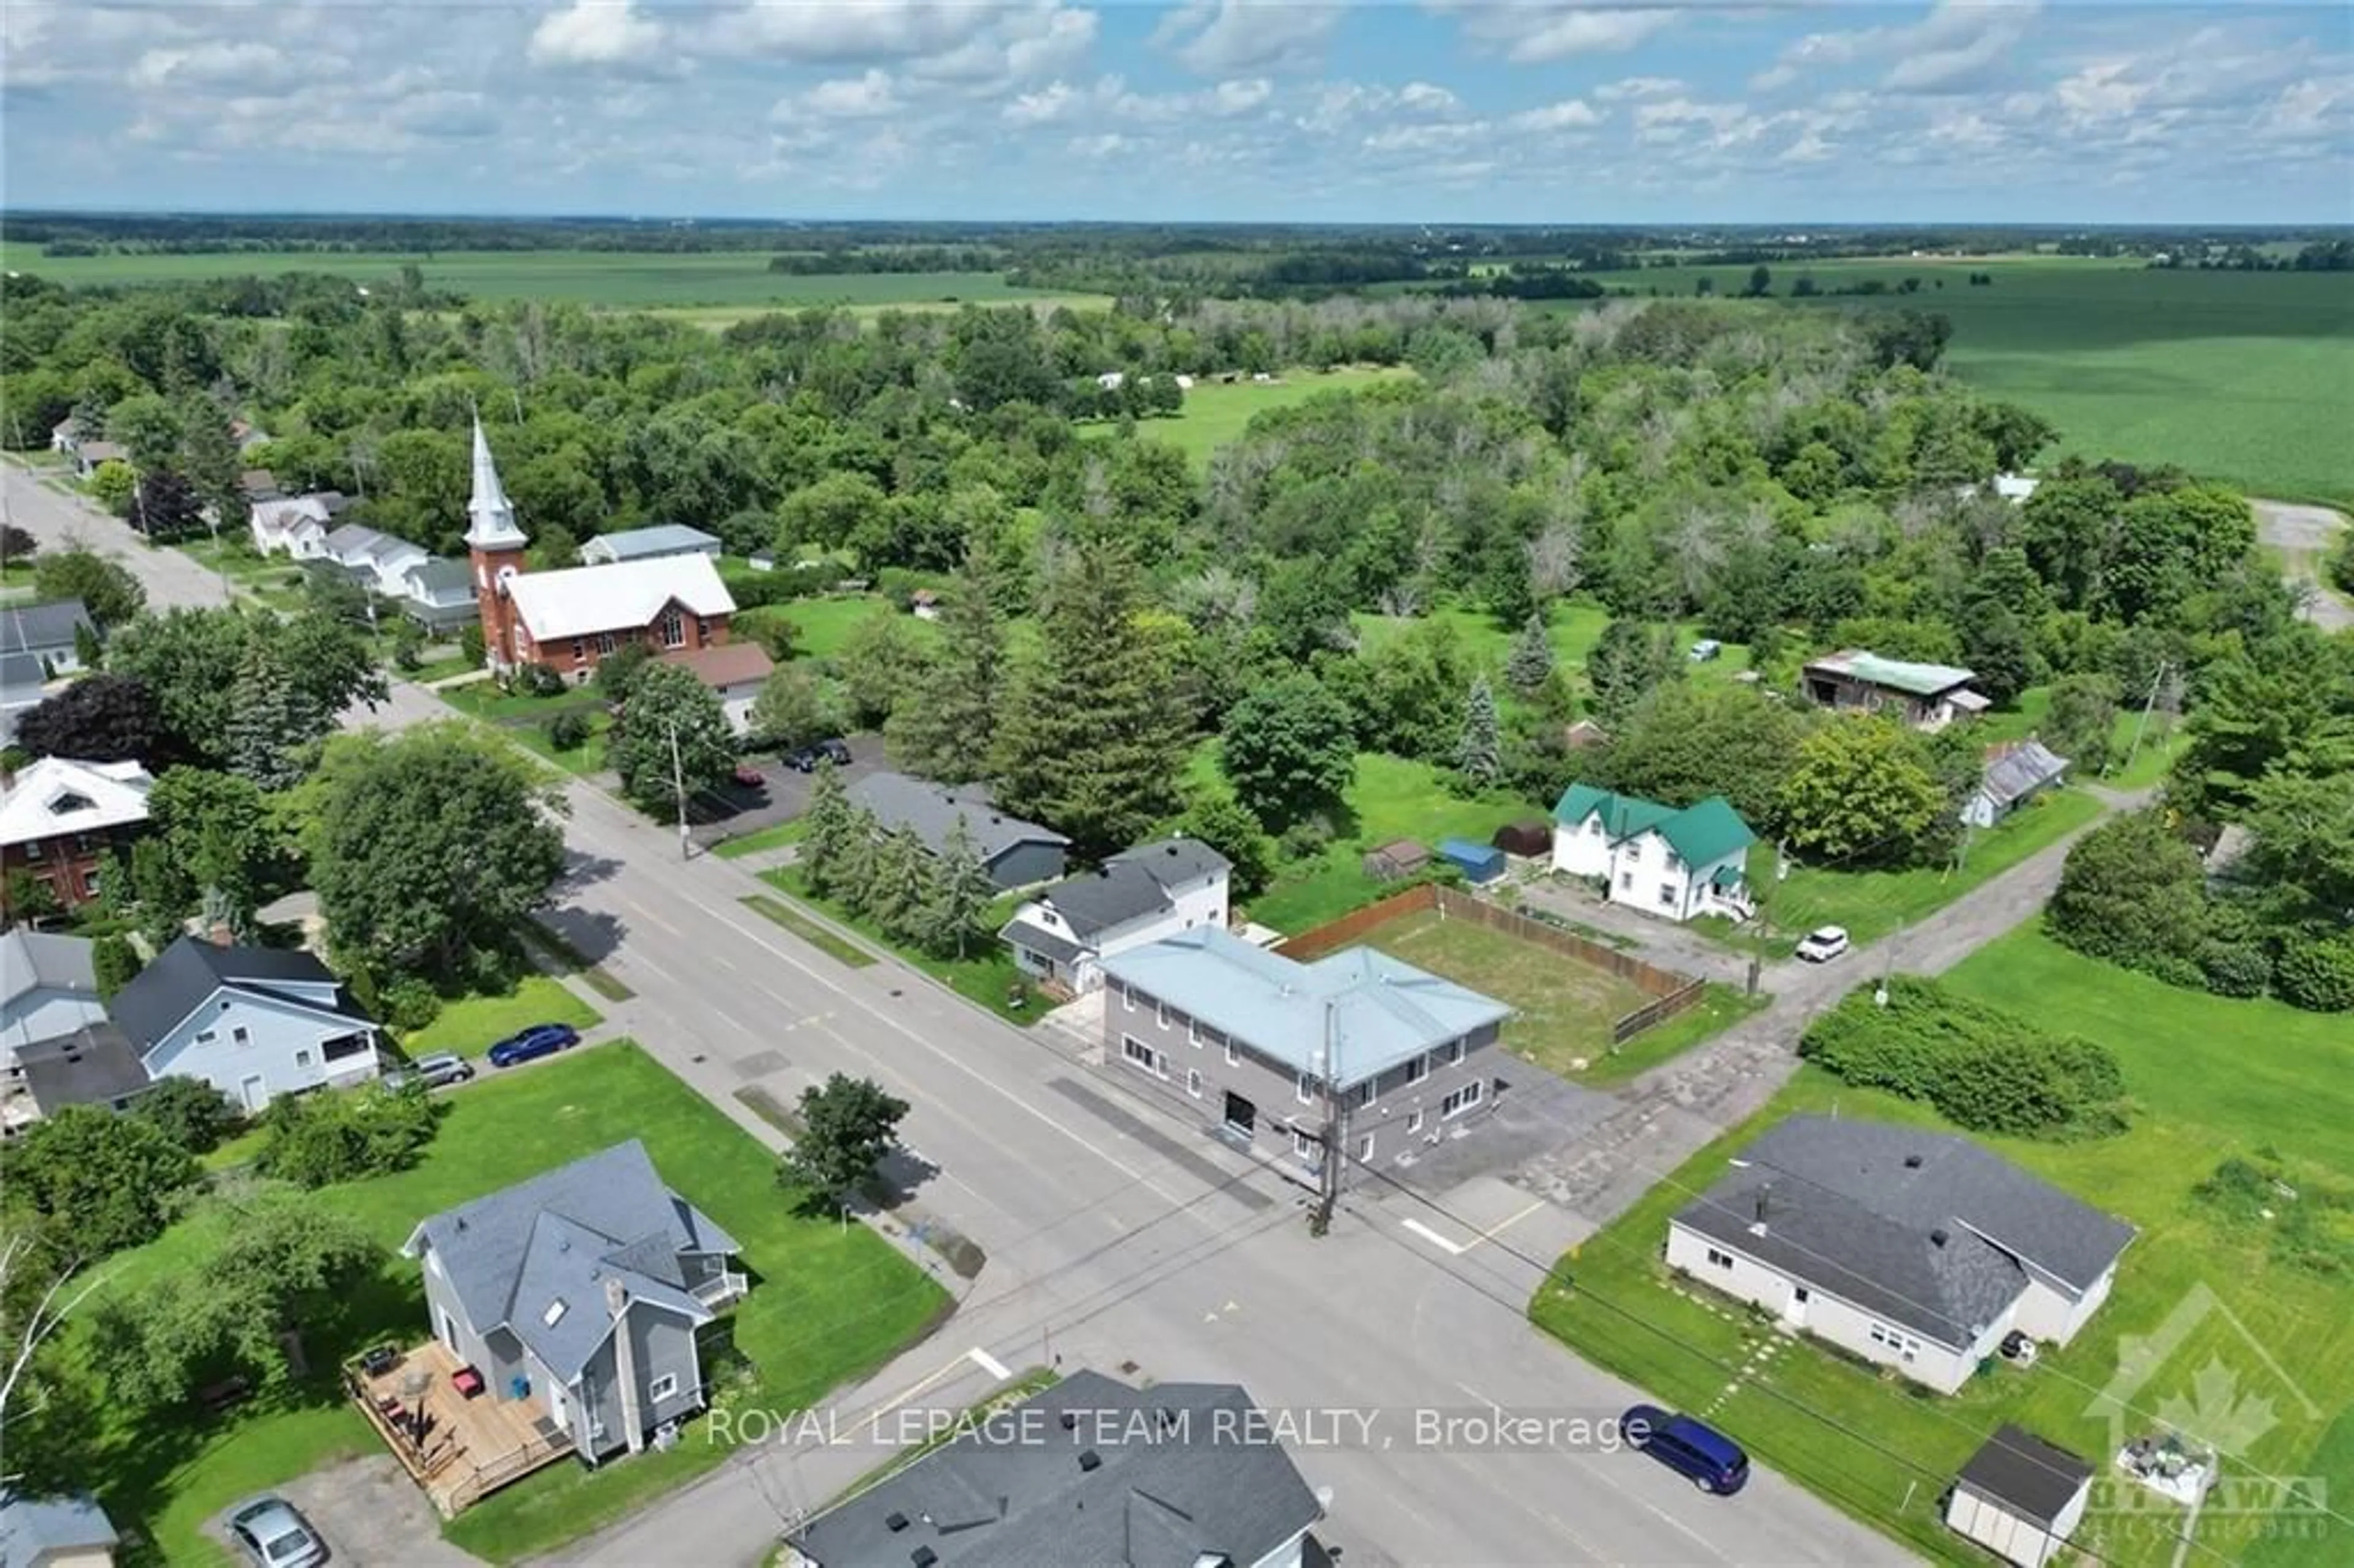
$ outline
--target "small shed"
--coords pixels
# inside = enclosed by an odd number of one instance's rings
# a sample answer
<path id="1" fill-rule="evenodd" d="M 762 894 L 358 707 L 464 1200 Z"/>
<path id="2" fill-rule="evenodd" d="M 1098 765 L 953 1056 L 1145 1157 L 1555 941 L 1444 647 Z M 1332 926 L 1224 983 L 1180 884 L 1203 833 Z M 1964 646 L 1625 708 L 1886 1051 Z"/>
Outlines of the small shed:
<path id="1" fill-rule="evenodd" d="M 774 571 L 776 565 L 776 558 L 773 553 L 763 551 L 754 553 L 748 557 L 748 566 L 751 571 L 765 573 Z"/>
<path id="2" fill-rule="evenodd" d="M 1447 838 L 1438 848 L 1438 857 L 1460 869 L 1468 880 L 1476 885 L 1481 885 L 1499 879 L 1506 870 L 1506 858 L 1503 850 L 1460 838 Z"/>
<path id="3" fill-rule="evenodd" d="M 1610 738 L 1608 732 L 1600 725 L 1590 719 L 1580 719 L 1567 726 L 1564 733 L 1564 742 L 1570 750 L 1581 750 L 1606 744 Z"/>
<path id="4" fill-rule="evenodd" d="M 2066 1542 L 2085 1512 L 2093 1471 L 2089 1463 L 2018 1427 L 2006 1424 L 1967 1462 L 1946 1502 L 1946 1520 L 1952 1529 L 2021 1568 L 2040 1568 Z"/>
<path id="5" fill-rule="evenodd" d="M 1553 832 L 1551 823 L 1538 819 L 1529 819 L 1500 828 L 1490 840 L 1491 845 L 1510 855 L 1526 857 L 1548 857 L 1552 853 Z"/>
<path id="6" fill-rule="evenodd" d="M 1366 875 L 1381 882 L 1401 880 L 1418 874 L 1427 867 L 1431 857 L 1428 850 L 1418 842 L 1400 839 L 1378 847 L 1363 857 L 1362 868 Z"/>

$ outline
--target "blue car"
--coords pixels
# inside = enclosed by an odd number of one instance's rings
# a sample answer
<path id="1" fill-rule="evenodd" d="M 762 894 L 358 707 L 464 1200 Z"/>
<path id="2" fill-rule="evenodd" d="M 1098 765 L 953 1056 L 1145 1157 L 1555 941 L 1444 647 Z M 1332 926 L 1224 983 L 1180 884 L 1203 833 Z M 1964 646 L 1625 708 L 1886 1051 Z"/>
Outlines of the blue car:
<path id="1" fill-rule="evenodd" d="M 1630 1407 L 1622 1417 L 1620 1430 L 1625 1442 L 1691 1479 L 1701 1490 L 1726 1497 L 1741 1490 L 1749 1477 L 1749 1461 L 1744 1452 L 1729 1438 L 1691 1417 L 1669 1413 L 1646 1404 Z"/>
<path id="2" fill-rule="evenodd" d="M 546 1056 L 578 1044 L 580 1038 L 578 1031 L 567 1024 L 545 1023 L 532 1026 L 493 1044 L 486 1054 L 493 1066 L 502 1068 Z"/>

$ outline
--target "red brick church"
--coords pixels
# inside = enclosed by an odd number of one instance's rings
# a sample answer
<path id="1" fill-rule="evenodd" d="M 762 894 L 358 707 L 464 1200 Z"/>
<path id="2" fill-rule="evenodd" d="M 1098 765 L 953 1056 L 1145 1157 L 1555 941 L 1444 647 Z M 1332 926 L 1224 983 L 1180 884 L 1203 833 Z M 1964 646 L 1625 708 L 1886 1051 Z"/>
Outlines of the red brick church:
<path id="1" fill-rule="evenodd" d="M 502 677 L 533 663 L 547 665 L 573 682 L 586 682 L 604 656 L 629 643 L 644 643 L 663 661 L 684 664 L 718 693 L 739 731 L 747 722 L 751 699 L 773 665 L 757 644 L 730 642 L 730 620 L 737 605 L 708 556 L 687 555 L 537 572 L 527 571 L 525 538 L 506 497 L 479 418 L 472 430 L 472 480 L 466 539 L 488 666 Z"/>

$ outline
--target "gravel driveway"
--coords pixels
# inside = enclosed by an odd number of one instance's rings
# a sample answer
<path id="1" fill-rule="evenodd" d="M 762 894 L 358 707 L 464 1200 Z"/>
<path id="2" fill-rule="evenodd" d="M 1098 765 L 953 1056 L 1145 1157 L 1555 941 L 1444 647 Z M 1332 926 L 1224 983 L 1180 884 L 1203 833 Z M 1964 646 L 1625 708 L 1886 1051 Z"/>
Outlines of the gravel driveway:
<path id="1" fill-rule="evenodd" d="M 294 1505 L 325 1539 L 335 1568 L 481 1568 L 481 1562 L 441 1539 L 437 1513 L 391 1455 L 379 1453 L 334 1464 L 298 1478 L 275 1489 L 277 1494 Z M 228 1539 L 224 1521 L 215 1520 L 210 1533 L 226 1543 Z"/>
<path id="2" fill-rule="evenodd" d="M 2342 530 L 2349 525 L 2345 515 L 2328 507 L 2252 498 L 2260 542 L 2281 550 L 2285 559 L 2285 574 L 2292 583 L 2312 584 L 2317 589 L 2306 608 L 2306 617 L 2325 630 L 2335 631 L 2354 625 L 2354 606 L 2317 581 L 2318 560 L 2334 549 Z"/>

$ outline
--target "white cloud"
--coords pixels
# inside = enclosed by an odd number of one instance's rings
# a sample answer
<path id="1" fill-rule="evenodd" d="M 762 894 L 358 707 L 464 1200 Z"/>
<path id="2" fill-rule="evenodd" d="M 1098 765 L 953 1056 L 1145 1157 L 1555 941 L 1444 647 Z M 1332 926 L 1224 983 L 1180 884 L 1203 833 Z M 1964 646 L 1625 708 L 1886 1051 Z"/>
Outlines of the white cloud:
<path id="1" fill-rule="evenodd" d="M 827 64 L 901 59 L 946 54 L 962 45 L 999 18 L 996 6 L 941 4 L 935 0 L 825 0 L 822 5 L 801 0 L 748 0 L 747 4 L 714 16 L 700 42 L 707 50 L 724 54 L 745 52 L 802 63 Z"/>
<path id="2" fill-rule="evenodd" d="M 1880 84 L 1885 91 L 1903 93 L 1941 93 L 1972 90 L 2022 67 L 2022 45 L 2040 9 L 2041 0 L 1939 0 L 1925 17 L 1902 26 L 1882 26 L 1808 35 L 1784 49 L 1773 65 L 1750 78 L 1751 90 L 1768 93 L 1790 87 L 1813 73 L 1869 61 L 1888 62 Z"/>
<path id="3" fill-rule="evenodd" d="M 1467 37 L 1517 64 L 1536 64 L 1585 54 L 1623 52 L 1641 44 L 1672 25 L 1676 19 L 1673 5 L 1659 4 L 1633 7 L 1590 3 L 1586 0 L 1540 0 L 1521 4 L 1499 4 L 1492 0 L 1424 0 L 1426 10 L 1457 16 Z"/>
<path id="4" fill-rule="evenodd" d="M 895 91 L 893 79 L 880 69 L 871 68 L 858 77 L 823 80 L 801 94 L 780 98 L 772 109 L 772 117 L 779 121 L 810 121 L 823 122 L 872 119 L 901 112 L 903 107 Z"/>
<path id="5" fill-rule="evenodd" d="M 1401 109 L 1419 112 L 1449 112 L 1460 108 L 1460 101 L 1456 94 L 1445 88 L 1423 81 L 1409 81 L 1396 92 L 1396 101 Z"/>
<path id="6" fill-rule="evenodd" d="M 313 57 L 299 62 L 271 44 L 250 41 L 211 40 L 188 47 L 151 49 L 139 58 L 129 71 L 133 84 L 144 88 L 240 87 L 249 89 L 285 86 L 308 78 L 340 75 L 345 61 Z"/>
<path id="7" fill-rule="evenodd" d="M 1108 159 L 1131 150 L 1135 144 L 1126 136 L 1113 132 L 1088 136 L 1074 138 L 1067 144 L 1069 151 L 1078 156 L 1093 160 Z"/>
<path id="8" fill-rule="evenodd" d="M 1487 123 L 1476 122 L 1417 122 L 1385 128 L 1368 135 L 1362 143 L 1365 150 L 1377 153 L 1422 152 L 1455 147 L 1485 137 L 1490 130 Z"/>
<path id="9" fill-rule="evenodd" d="M 1620 79 L 1596 88 L 1593 96 L 1605 101 L 1666 96 L 1689 92 L 1688 84 L 1678 79 L 1651 76 L 1638 76 Z"/>
<path id="10" fill-rule="evenodd" d="M 637 15 L 631 0 L 576 0 L 568 7 L 547 14 L 535 27 L 527 46 L 528 57 L 536 64 L 559 67 L 614 67 L 644 66 L 657 63 L 665 48 L 666 34 L 663 24 Z"/>
<path id="11" fill-rule="evenodd" d="M 1098 33 L 1099 19 L 1097 12 L 1051 4 L 1023 5 L 1004 14 L 994 25 L 944 53 L 914 58 L 907 63 L 910 74 L 935 80 L 958 83 L 983 92 L 1055 74 L 1081 65 L 1091 52 Z"/>
<path id="12" fill-rule="evenodd" d="M 1339 8 L 1311 0 L 1190 0 L 1165 16 L 1153 34 L 1154 44 L 1170 49 L 1183 65 L 1202 74 L 1299 68 L 1314 58 L 1342 16 Z"/>
<path id="13" fill-rule="evenodd" d="M 1005 105 L 1002 111 L 1002 117 L 1014 124 L 1026 125 L 1054 122 L 1076 113 L 1087 101 L 1087 95 L 1065 81 L 1057 79 L 1038 90 L 1020 94 Z"/>
<path id="14" fill-rule="evenodd" d="M 2306 79 L 2292 83 L 2264 106 L 2256 122 L 2259 133 L 2273 139 L 2297 141 L 2334 134 L 2343 138 L 2354 125 L 2354 77 L 2342 76 L 2333 79 Z"/>
<path id="15" fill-rule="evenodd" d="M 1511 116 L 1509 122 L 1514 129 L 1528 132 L 1543 132 L 1591 128 L 1601 123 L 1605 116 L 1582 101 L 1573 99 L 1522 111 Z"/>

